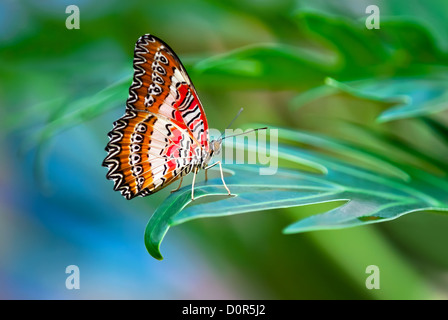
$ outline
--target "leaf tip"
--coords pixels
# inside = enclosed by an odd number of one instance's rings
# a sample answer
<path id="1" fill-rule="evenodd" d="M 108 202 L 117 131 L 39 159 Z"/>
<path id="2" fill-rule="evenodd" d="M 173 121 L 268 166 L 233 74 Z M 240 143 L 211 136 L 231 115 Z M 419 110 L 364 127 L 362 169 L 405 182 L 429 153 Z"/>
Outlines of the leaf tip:
<path id="1" fill-rule="evenodd" d="M 156 247 L 145 242 L 145 245 L 148 252 L 152 257 L 160 261 L 163 260 L 163 257 L 158 247 Z"/>
<path id="2" fill-rule="evenodd" d="M 310 229 L 305 226 L 298 226 L 299 222 L 297 222 L 290 225 L 289 225 L 282 230 L 282 234 L 289 235 L 289 234 L 293 234 L 302 233 L 307 231 L 311 231 L 311 229 Z"/>
<path id="3" fill-rule="evenodd" d="M 148 253 L 154 258 L 158 260 L 163 260 L 163 257 L 160 251 L 160 241 L 162 240 L 156 241 L 155 241 L 151 238 L 151 234 L 152 233 L 148 232 L 148 227 L 145 231 L 144 238 L 145 247 L 146 247 Z"/>

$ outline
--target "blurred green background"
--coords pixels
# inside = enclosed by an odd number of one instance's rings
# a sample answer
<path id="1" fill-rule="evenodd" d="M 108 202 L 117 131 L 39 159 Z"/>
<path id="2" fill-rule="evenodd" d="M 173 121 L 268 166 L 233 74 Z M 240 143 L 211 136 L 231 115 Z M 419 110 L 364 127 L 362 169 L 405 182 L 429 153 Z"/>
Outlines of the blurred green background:
<path id="1" fill-rule="evenodd" d="M 317 1 L 260 0 L 230 1 L 19 1 L 6 0 L 0 3 L 0 190 L 0 299 L 448 299 L 448 255 L 446 251 L 448 220 L 446 215 L 425 212 L 406 215 L 393 221 L 354 228 L 285 235 L 280 230 L 298 219 L 334 208 L 326 204 L 303 206 L 225 217 L 194 220 L 171 229 L 163 243 L 164 261 L 157 261 L 147 253 L 143 240 L 144 227 L 152 213 L 169 194 L 167 189 L 152 196 L 128 201 L 112 189 L 113 183 L 105 179 L 106 169 L 101 166 L 112 123 L 122 115 L 133 71 L 132 63 L 135 41 L 143 34 L 150 33 L 160 37 L 174 49 L 186 66 L 204 105 L 210 127 L 223 130 L 241 107 L 246 108 L 235 125 L 261 123 L 323 134 L 374 149 L 379 138 L 400 137 L 428 156 L 427 161 L 409 160 L 415 167 L 423 168 L 446 180 L 447 147 L 446 76 L 448 61 L 447 3 L 441 0 L 425 1 Z M 376 4 L 381 10 L 381 30 L 366 30 L 366 6 Z M 72 263 L 80 267 L 80 290 L 67 290 L 65 268 Z M 73 3 L 80 8 L 80 30 L 67 30 L 65 8 Z M 368 290 L 365 285 L 369 264 L 380 267 L 380 290 Z M 407 158 L 395 149 L 391 157 Z M 367 128 L 372 135 L 362 134 L 356 128 Z M 407 105 L 405 96 L 411 96 L 413 103 Z M 354 83 L 348 89 L 341 82 Z"/>

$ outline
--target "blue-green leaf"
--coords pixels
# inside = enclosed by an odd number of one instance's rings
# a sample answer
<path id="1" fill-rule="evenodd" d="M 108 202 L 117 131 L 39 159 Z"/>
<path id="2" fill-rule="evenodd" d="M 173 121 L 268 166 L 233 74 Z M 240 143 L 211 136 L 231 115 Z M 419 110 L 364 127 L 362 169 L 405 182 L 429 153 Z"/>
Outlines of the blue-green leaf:
<path id="1" fill-rule="evenodd" d="M 148 223 L 145 234 L 145 243 L 149 253 L 157 259 L 162 259 L 160 244 L 169 227 L 189 221 L 193 219 L 231 215 L 278 208 L 291 207 L 328 202 L 344 202 L 340 206 L 325 213 L 309 217 L 287 226 L 284 233 L 295 233 L 314 230 L 344 228 L 391 220 L 411 212 L 430 210 L 448 211 L 448 183 L 441 178 L 415 168 L 405 171 L 400 170 L 390 163 L 387 174 L 380 174 L 340 160 L 322 153 L 306 151 L 287 144 L 280 144 L 278 150 L 278 158 L 302 164 L 319 163 L 324 169 L 321 174 L 294 170 L 279 169 L 275 175 L 265 176 L 259 174 L 260 167 L 256 165 L 225 165 L 226 170 L 230 170 L 232 175 L 225 179 L 232 193 L 231 198 L 227 195 L 219 178 L 197 184 L 195 191 L 195 198 L 209 201 L 191 202 L 191 187 L 185 187 L 170 196 L 155 212 Z M 279 129 L 279 137 L 292 143 L 305 141 L 312 144 L 336 151 L 349 153 L 385 165 L 387 161 L 378 154 L 359 151 L 354 147 L 331 138 L 291 130 Z"/>

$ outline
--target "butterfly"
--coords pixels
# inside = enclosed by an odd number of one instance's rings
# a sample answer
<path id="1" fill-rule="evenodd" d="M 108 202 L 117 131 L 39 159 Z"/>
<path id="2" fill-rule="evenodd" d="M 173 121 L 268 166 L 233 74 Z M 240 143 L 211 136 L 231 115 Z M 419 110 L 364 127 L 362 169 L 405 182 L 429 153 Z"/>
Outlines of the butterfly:
<path id="1" fill-rule="evenodd" d="M 194 186 L 196 175 L 200 169 L 204 169 L 207 177 L 207 170 L 214 166 L 219 165 L 223 184 L 229 195 L 231 194 L 224 180 L 221 161 L 209 165 L 213 156 L 220 153 L 223 139 L 210 140 L 207 119 L 201 102 L 190 78 L 180 60 L 171 48 L 163 41 L 152 35 L 146 34 L 139 38 L 135 46 L 133 63 L 134 71 L 133 79 L 126 104 L 125 114 L 113 124 L 113 129 L 108 133 L 109 141 L 105 149 L 108 153 L 102 164 L 108 168 L 107 178 L 114 181 L 114 190 L 119 191 L 128 200 L 138 196 L 143 197 L 155 193 L 180 178 L 179 186 L 173 192 L 179 190 L 184 176 L 192 172 L 193 176 L 191 197 L 194 201 Z"/>

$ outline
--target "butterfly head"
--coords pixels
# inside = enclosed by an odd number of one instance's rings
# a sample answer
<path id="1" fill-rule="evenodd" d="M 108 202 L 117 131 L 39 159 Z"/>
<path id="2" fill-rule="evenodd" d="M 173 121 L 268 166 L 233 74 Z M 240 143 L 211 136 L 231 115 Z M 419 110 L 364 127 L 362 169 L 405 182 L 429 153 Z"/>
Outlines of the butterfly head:
<path id="1" fill-rule="evenodd" d="M 204 169 L 208 164 L 210 160 L 211 160 L 213 156 L 218 155 L 221 153 L 222 145 L 222 138 L 218 138 L 220 139 L 210 141 L 210 149 L 207 155 L 203 164 Z"/>
<path id="2" fill-rule="evenodd" d="M 211 150 L 213 153 L 213 155 L 219 155 L 221 151 L 222 147 L 222 138 L 217 139 L 219 140 L 212 140 L 210 144 L 211 144 Z"/>

